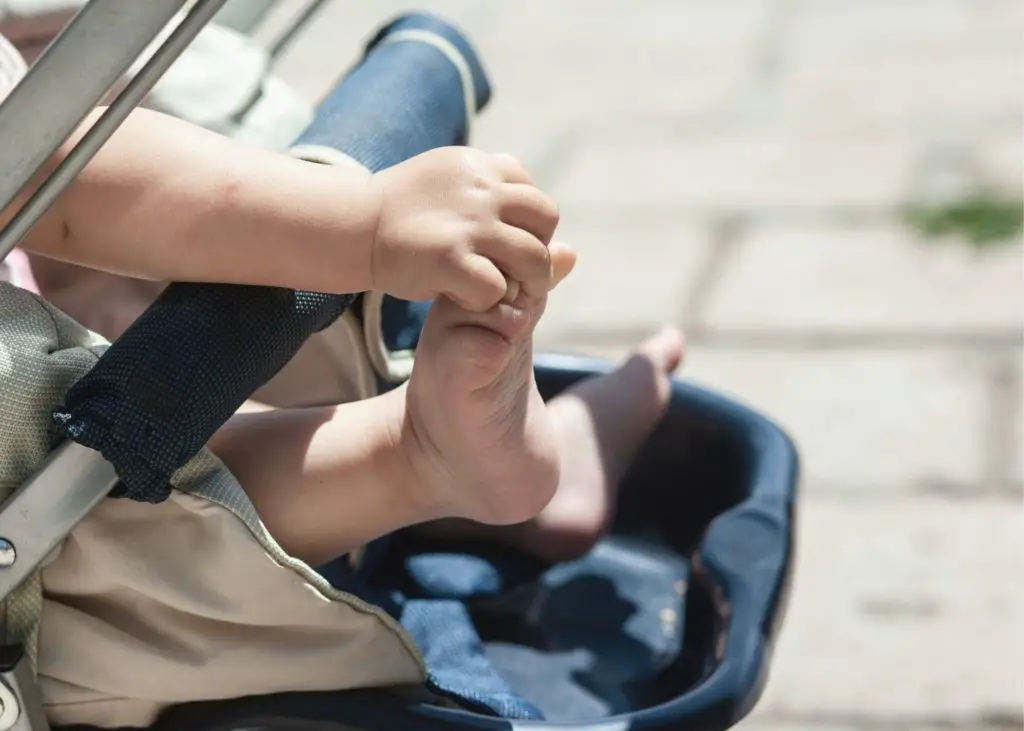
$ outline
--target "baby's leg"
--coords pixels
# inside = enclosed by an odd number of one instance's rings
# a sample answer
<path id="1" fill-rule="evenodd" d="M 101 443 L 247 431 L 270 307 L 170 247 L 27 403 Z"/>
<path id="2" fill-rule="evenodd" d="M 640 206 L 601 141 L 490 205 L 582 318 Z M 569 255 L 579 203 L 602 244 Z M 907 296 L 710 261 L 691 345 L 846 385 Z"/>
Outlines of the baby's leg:
<path id="1" fill-rule="evenodd" d="M 504 303 L 483 314 L 469 313 L 443 297 L 434 303 L 425 325 L 412 378 L 404 386 L 375 398 L 335 407 L 280 410 L 236 416 L 211 440 L 210 448 L 223 459 L 248 494 L 271 534 L 293 555 L 311 563 L 320 563 L 348 552 L 380 536 L 409 525 L 448 518 L 467 519 L 481 523 L 512 525 L 535 517 L 550 500 L 558 483 L 559 461 L 550 414 L 541 399 L 533 377 L 532 333 L 547 298 L 530 298 L 522 291 L 513 304 Z M 571 269 L 572 252 L 557 255 L 556 269 Z"/>
<path id="2" fill-rule="evenodd" d="M 618 484 L 638 451 L 666 410 L 670 396 L 669 375 L 680 365 L 684 344 L 682 333 L 674 329 L 666 329 L 642 343 L 620 367 L 609 374 L 587 379 L 549 401 L 547 406 L 559 451 L 561 470 L 560 482 L 553 498 L 536 518 L 520 524 L 499 528 L 462 521 L 443 521 L 423 527 L 433 534 L 451 538 L 496 539 L 553 562 L 573 559 L 587 552 L 602 535 L 613 518 Z"/>
<path id="3" fill-rule="evenodd" d="M 411 470 L 404 446 L 397 437 L 405 413 L 404 392 L 394 391 L 375 398 L 334 407 L 280 409 L 235 415 L 211 440 L 208 446 L 227 466 L 247 494 L 268 531 L 289 554 L 315 566 L 356 549 L 377 538 L 407 526 L 451 515 L 434 509 L 437 502 L 421 489 L 421 480 Z"/>

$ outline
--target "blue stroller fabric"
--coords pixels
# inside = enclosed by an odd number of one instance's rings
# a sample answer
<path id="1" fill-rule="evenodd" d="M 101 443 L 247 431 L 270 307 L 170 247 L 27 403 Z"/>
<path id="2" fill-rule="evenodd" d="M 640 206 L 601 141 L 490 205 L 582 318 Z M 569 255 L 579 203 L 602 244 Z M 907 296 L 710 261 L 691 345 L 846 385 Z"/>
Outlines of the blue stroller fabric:
<path id="1" fill-rule="evenodd" d="M 489 699 L 482 703 L 506 717 L 543 717 L 551 721 L 586 720 L 630 711 L 644 705 L 643 687 L 679 658 L 684 638 L 685 597 L 690 575 L 689 562 L 669 549 L 638 538 L 607 536 L 589 554 L 576 561 L 549 567 L 525 556 L 487 544 L 462 546 L 427 540 L 407 531 L 372 544 L 357 572 L 339 561 L 323 569 L 326 577 L 341 584 L 357 580 L 365 590 L 387 593 L 387 606 L 426 651 L 434 687 L 450 693 L 457 689 L 488 687 Z M 518 696 L 491 685 L 494 670 Z M 519 716 L 521 697 L 529 697 L 533 715 Z M 487 638 L 482 644 L 476 627 Z"/>
<path id="2" fill-rule="evenodd" d="M 549 568 L 523 596 L 479 610 L 489 618 L 489 625 L 498 628 L 497 637 L 486 645 L 489 658 L 512 687 L 538 705 L 549 721 L 585 720 L 626 713 L 644 705 L 640 690 L 680 656 L 684 632 L 684 603 L 690 565 L 676 553 L 637 540 L 616 536 L 604 539 L 583 559 Z M 501 636 L 500 629 L 514 625 L 509 610 L 527 618 L 528 636 Z"/>

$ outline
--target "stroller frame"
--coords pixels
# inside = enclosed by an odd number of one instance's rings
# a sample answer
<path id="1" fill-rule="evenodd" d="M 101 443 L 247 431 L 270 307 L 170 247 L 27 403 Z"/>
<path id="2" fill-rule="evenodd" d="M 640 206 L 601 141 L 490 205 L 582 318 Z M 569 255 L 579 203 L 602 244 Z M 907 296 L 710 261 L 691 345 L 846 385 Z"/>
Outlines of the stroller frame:
<path id="1" fill-rule="evenodd" d="M 0 107 L 0 183 L 0 209 L 7 207 L 156 37 L 190 0 L 149 0 L 127 3 L 116 0 L 90 0 L 50 45 Z M 33 477 L 25 482 L 0 508 L 0 600 L 6 598 L 113 488 L 118 480 L 112 466 L 98 452 L 68 441 L 56 449 Z M 61 163 L 0 233 L 0 260 L 9 253 L 140 102 L 168 68 L 224 4 L 225 0 L 197 0 L 179 25 Z M 0 647 L 0 731 L 50 731 L 22 647 Z M 71 86 L 52 83 L 59 78 L 80 78 L 82 83 Z"/>

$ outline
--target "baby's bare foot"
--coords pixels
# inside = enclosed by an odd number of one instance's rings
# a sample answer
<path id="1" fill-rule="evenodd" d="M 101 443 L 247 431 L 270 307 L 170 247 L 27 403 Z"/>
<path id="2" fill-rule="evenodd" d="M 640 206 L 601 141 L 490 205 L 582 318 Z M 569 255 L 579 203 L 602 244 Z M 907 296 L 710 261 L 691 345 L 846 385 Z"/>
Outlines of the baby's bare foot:
<path id="1" fill-rule="evenodd" d="M 642 445 L 665 412 L 670 399 L 670 375 L 679 365 L 683 357 L 684 341 L 681 331 L 669 328 L 643 342 L 620 367 L 611 373 L 584 381 L 548 402 L 548 408 L 557 437 L 561 462 L 561 481 L 554 497 L 536 519 L 510 530 L 508 537 L 522 548 L 549 561 L 569 560 L 586 553 L 607 529 L 614 515 L 618 485 Z"/>
<path id="2" fill-rule="evenodd" d="M 413 373 L 407 385 L 406 411 L 401 440 L 409 446 L 410 460 L 424 490 L 437 502 L 436 513 L 494 525 L 520 523 L 535 517 L 553 496 L 559 480 L 559 460 L 551 419 L 536 386 L 533 373 L 532 333 L 545 305 L 544 299 L 530 298 L 521 291 L 513 305 L 503 303 L 485 314 L 471 314 L 443 297 L 433 304 L 420 339 Z"/>
<path id="3" fill-rule="evenodd" d="M 684 347 L 683 335 L 677 330 L 669 328 L 643 342 L 620 367 L 611 373 L 585 380 L 549 401 L 547 406 L 560 459 L 560 481 L 554 496 L 534 519 L 502 527 L 484 526 L 468 521 L 441 521 L 423 526 L 420 530 L 437 537 L 458 540 L 497 540 L 552 562 L 571 560 L 585 554 L 605 532 L 613 518 L 619 483 L 642 445 L 667 409 L 670 398 L 670 374 L 680 365 Z"/>

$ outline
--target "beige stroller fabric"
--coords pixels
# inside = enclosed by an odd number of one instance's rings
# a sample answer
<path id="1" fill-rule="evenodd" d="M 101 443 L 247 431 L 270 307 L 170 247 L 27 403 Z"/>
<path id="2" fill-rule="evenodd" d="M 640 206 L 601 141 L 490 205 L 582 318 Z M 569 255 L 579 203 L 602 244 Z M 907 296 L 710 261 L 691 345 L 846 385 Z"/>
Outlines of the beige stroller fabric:
<path id="1" fill-rule="evenodd" d="M 5 641 L 25 641 L 31 648 L 47 714 L 54 725 L 86 724 L 105 727 L 148 726 L 165 707 L 190 701 L 299 690 L 324 690 L 423 683 L 423 663 L 411 640 L 387 614 L 331 587 L 307 565 L 285 554 L 268 534 L 238 483 L 213 455 L 204 451 L 175 475 L 173 498 L 159 506 L 108 499 L 77 527 L 37 576 L 18 589 L 3 606 Z M 49 415 L 68 388 L 96 362 L 106 343 L 33 294 L 0 281 L 0 499 L 5 498 L 38 467 L 50 450 Z"/>

